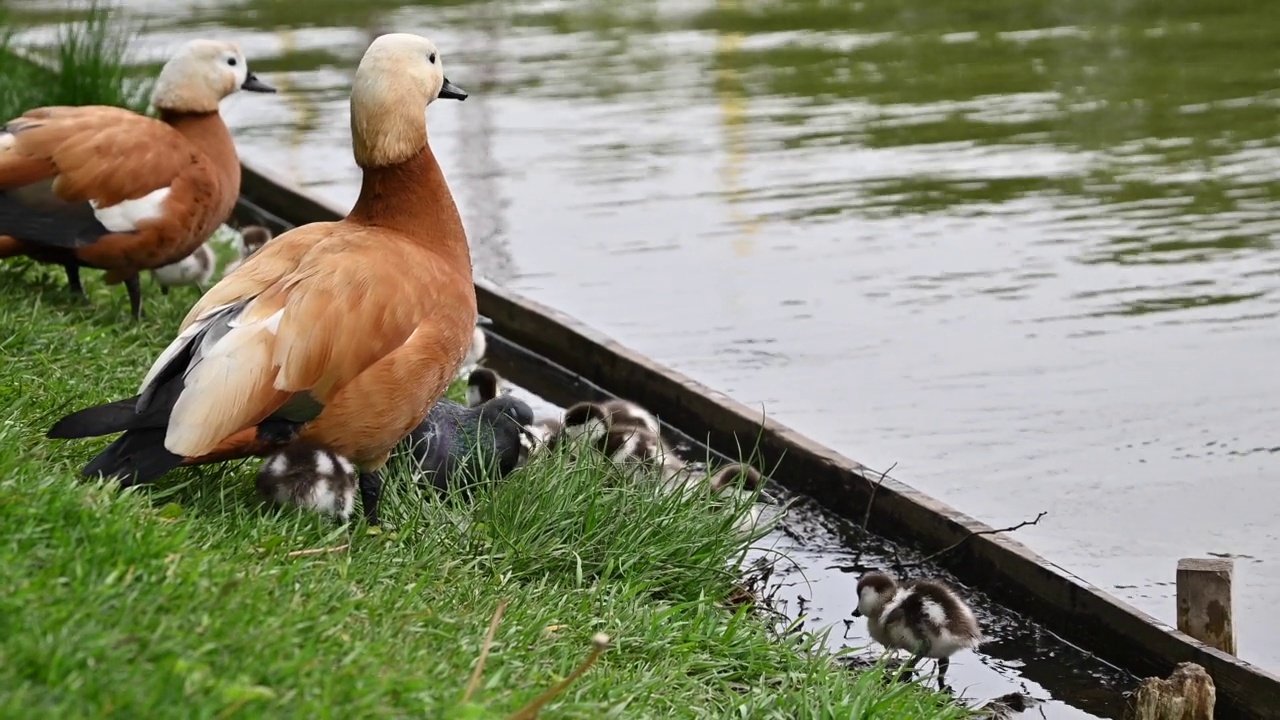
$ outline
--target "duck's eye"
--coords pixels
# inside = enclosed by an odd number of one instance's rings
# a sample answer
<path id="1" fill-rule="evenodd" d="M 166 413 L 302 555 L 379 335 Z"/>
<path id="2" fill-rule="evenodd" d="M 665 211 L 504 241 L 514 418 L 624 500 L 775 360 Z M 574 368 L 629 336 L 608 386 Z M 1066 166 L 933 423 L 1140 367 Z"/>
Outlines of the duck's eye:
<path id="1" fill-rule="evenodd" d="M 435 64 L 436 60 L 436 53 L 431 53 L 428 57 L 429 63 L 434 64 Z"/>
<path id="2" fill-rule="evenodd" d="M 236 57 L 232 57 L 227 59 L 227 64 L 232 67 L 236 66 L 238 62 Z"/>

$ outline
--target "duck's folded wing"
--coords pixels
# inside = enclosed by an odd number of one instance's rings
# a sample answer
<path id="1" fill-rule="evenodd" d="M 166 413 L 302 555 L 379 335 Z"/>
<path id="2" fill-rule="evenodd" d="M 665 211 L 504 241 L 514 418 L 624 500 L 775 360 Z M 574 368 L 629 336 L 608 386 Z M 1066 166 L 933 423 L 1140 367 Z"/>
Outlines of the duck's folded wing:
<path id="1" fill-rule="evenodd" d="M 23 242 L 72 249 L 87 247 L 107 235 L 134 232 L 140 225 L 159 216 L 163 202 L 174 192 L 189 194 L 208 178 L 189 142 L 173 128 L 160 121 L 119 108 L 103 106 L 53 107 L 35 109 L 5 124 L 0 131 L 0 234 Z"/>
<path id="2" fill-rule="evenodd" d="M 212 310 L 186 327 L 165 354 L 172 357 L 167 368 L 158 359 L 141 394 L 180 374 L 183 387 L 174 404 L 165 441 L 167 450 L 189 458 L 210 452 L 229 436 L 259 423 L 288 404 L 300 411 L 309 406 L 315 414 L 336 392 L 379 359 L 400 346 L 434 312 L 440 280 L 456 273 L 448 265 L 420 258 L 398 257 L 394 247 L 378 253 L 369 248 L 349 249 L 345 252 L 313 252 L 305 256 L 301 264 L 230 315 Z M 415 270 L 406 272 L 406 263 L 416 261 Z M 174 365 L 185 356 L 190 358 L 179 368 Z"/>

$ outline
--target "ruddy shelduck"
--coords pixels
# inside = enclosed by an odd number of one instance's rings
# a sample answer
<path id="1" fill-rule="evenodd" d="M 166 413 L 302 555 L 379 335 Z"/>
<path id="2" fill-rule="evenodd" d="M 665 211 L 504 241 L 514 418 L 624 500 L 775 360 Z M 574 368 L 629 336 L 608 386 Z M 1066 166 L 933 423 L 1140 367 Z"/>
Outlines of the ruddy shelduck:
<path id="1" fill-rule="evenodd" d="M 239 193 L 241 172 L 233 140 L 219 112 L 219 101 L 237 91 L 276 92 L 252 73 L 237 43 L 199 39 L 186 42 L 161 70 L 151 98 L 159 119 L 111 106 L 52 106 L 30 110 L 0 128 L 0 257 L 22 256 L 64 266 L 72 294 L 84 297 L 79 271 L 83 266 L 106 270 L 106 282 L 125 284 L 134 318 L 142 317 L 139 272 L 176 263 L 193 253 L 231 214 Z"/>
<path id="2" fill-rule="evenodd" d="M 357 466 L 364 514 L 375 525 L 382 470 L 393 447 L 421 422 L 446 389 L 467 352 L 478 317 L 469 250 L 463 224 L 442 171 L 428 143 L 424 108 L 437 98 L 465 99 L 466 93 L 445 79 L 438 50 L 429 39 L 409 34 L 383 34 L 368 47 L 355 73 L 350 104 L 355 159 L 364 175 L 357 203 L 343 220 L 302 225 L 278 236 L 211 288 L 188 312 L 175 338 L 153 363 L 135 397 L 78 411 L 60 420 L 49 432 L 49 437 L 74 438 L 125 432 L 84 467 L 83 474 L 118 477 L 123 485 L 150 482 L 176 467 L 272 454 L 296 440 L 332 451 Z"/>

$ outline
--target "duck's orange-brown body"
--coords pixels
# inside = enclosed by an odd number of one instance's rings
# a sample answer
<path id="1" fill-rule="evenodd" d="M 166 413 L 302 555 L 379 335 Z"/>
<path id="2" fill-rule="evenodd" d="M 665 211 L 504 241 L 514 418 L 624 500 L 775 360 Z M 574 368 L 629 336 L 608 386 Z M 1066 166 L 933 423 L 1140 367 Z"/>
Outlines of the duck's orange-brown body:
<path id="1" fill-rule="evenodd" d="M 302 429 L 300 439 L 328 447 L 366 470 L 381 467 L 393 447 L 419 423 L 444 392 L 464 358 L 475 326 L 476 306 L 470 256 L 463 225 L 443 175 L 428 146 L 420 154 L 402 165 L 367 170 L 360 197 L 346 220 L 302 226 L 271 241 L 203 297 L 183 321 L 184 330 L 210 309 L 256 296 L 241 318 L 245 322 L 266 318 L 283 309 L 278 331 L 270 341 L 270 354 L 283 362 L 248 387 L 249 400 L 232 414 L 217 407 L 192 406 L 192 417 L 206 417 L 202 440 L 223 433 L 207 451 L 185 456 L 186 465 L 266 453 L 273 446 L 258 439 L 257 425 L 299 392 L 306 392 L 325 408 Z M 207 404 L 218 405 L 214 394 Z"/>
<path id="2" fill-rule="evenodd" d="M 158 216 L 140 219 L 130 232 L 112 232 L 65 241 L 14 228 L 19 218 L 0 219 L 0 258 L 24 254 L 45 262 L 68 263 L 108 270 L 107 283 L 118 283 L 145 270 L 176 262 L 190 254 L 231 215 L 240 189 L 240 167 L 231 135 L 218 113 L 162 113 L 160 121 L 113 106 L 45 107 L 28 112 L 4 126 L 8 134 L 0 145 L 0 189 L 34 212 L 56 212 L 94 222 L 93 207 L 106 208 L 168 188 Z"/>
<path id="3" fill-rule="evenodd" d="M 59 420 L 47 435 L 66 439 L 124 432 L 83 469 L 84 475 L 106 474 L 127 485 L 154 480 L 174 468 L 275 452 L 295 441 L 325 448 L 357 465 L 366 518 L 375 525 L 381 469 L 395 445 L 422 421 L 457 372 L 470 346 L 477 317 L 469 247 L 462 222 L 442 172 L 428 144 L 422 108 L 438 97 L 465 99 L 466 94 L 444 78 L 434 45 L 419 36 L 392 33 L 374 40 L 357 69 L 351 101 L 354 155 L 364 174 L 361 193 L 351 212 L 341 221 L 304 225 L 274 238 L 208 291 L 187 315 L 176 337 L 152 365 L 136 397 L 80 410 Z"/>

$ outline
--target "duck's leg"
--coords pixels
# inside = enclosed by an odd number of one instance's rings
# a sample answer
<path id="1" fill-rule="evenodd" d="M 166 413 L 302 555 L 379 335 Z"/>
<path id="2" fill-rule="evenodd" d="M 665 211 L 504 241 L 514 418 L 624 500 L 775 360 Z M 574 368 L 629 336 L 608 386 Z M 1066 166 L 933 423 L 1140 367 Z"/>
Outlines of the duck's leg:
<path id="1" fill-rule="evenodd" d="M 142 307 L 141 290 L 139 277 L 136 273 L 123 280 L 130 302 L 132 316 L 136 320 L 140 320 L 145 316 Z"/>
<path id="2" fill-rule="evenodd" d="M 939 690 L 948 691 L 951 689 L 945 683 L 945 676 L 949 666 L 949 658 L 944 657 L 937 660 L 938 674 L 938 684 Z"/>
<path id="3" fill-rule="evenodd" d="M 361 501 L 366 520 L 370 526 L 380 526 L 378 511 L 383 481 L 379 471 L 368 473 L 360 473 L 358 483 L 361 497 Z"/>
<path id="4" fill-rule="evenodd" d="M 68 282 L 69 289 L 72 294 L 82 300 L 87 300 L 87 296 L 83 288 L 79 272 L 79 265 L 73 263 L 69 263 L 64 266 Z"/>

